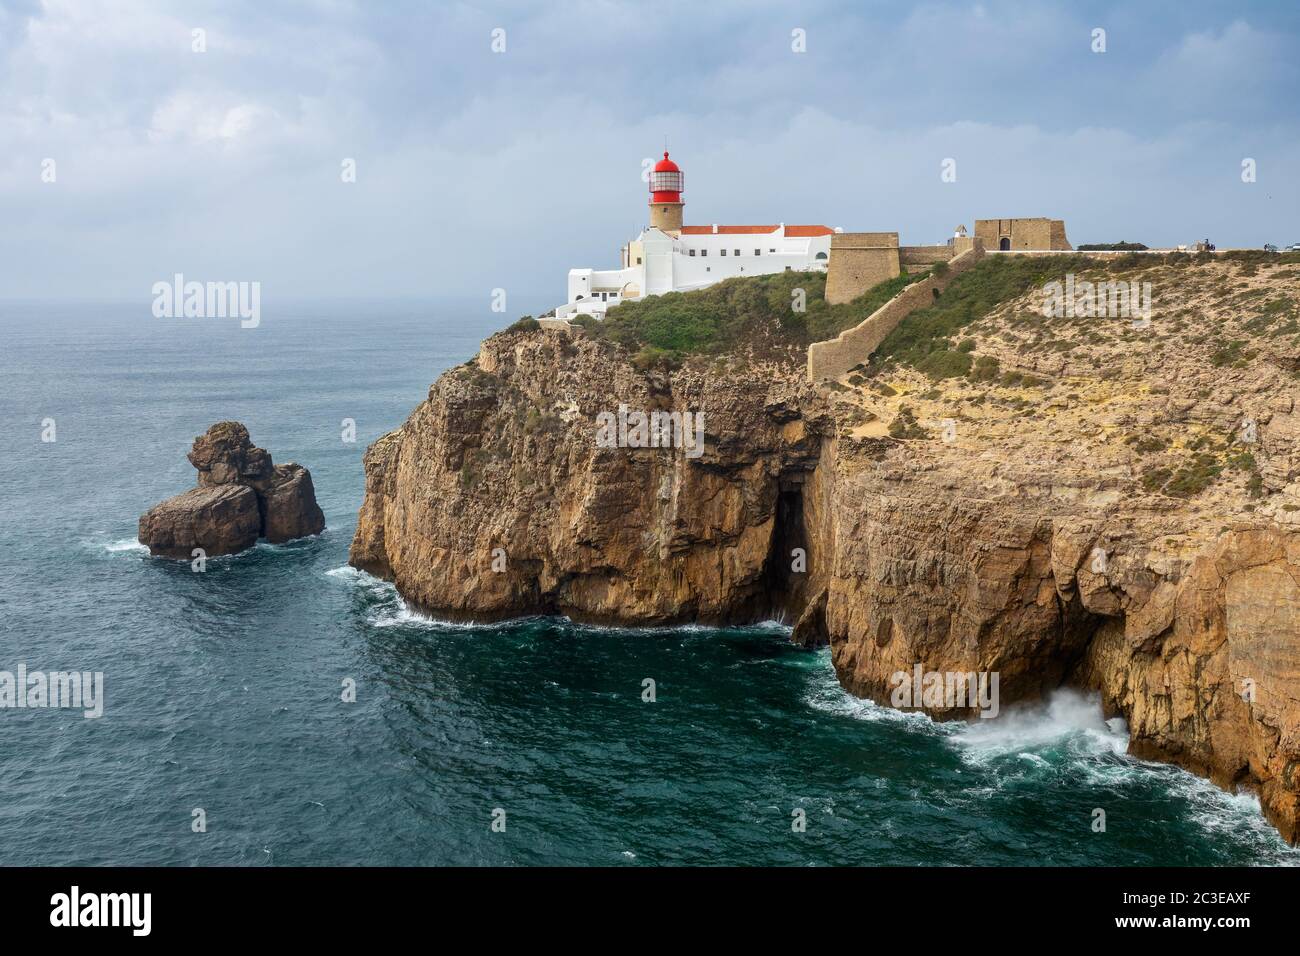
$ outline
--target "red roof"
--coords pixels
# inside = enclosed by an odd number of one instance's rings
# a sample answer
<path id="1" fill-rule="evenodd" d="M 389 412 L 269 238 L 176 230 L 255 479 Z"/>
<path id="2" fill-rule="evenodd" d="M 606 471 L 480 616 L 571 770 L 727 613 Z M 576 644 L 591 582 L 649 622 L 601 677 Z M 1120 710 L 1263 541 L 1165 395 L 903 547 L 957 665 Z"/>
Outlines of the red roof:
<path id="1" fill-rule="evenodd" d="M 832 235 L 833 229 L 822 225 L 786 225 L 785 230 L 786 237 L 810 237 Z M 779 229 L 779 224 L 769 225 L 743 226 L 721 225 L 717 226 L 717 234 L 769 234 Z M 707 235 L 714 234 L 713 226 L 683 226 L 680 232 L 684 235 Z"/>
<path id="2" fill-rule="evenodd" d="M 678 165 L 669 158 L 669 154 L 666 150 L 663 155 L 663 159 L 656 163 L 653 169 L 654 172 L 680 172 Z"/>

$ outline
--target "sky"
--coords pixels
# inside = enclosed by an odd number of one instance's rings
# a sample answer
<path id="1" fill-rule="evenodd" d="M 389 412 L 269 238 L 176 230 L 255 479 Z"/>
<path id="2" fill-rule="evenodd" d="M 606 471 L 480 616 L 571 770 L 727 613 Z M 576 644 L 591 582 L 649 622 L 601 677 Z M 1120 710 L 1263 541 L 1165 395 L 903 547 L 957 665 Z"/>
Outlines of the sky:
<path id="1" fill-rule="evenodd" d="M 181 272 L 190 281 L 260 281 L 264 303 L 277 297 L 488 297 L 500 287 L 520 301 L 562 303 L 569 267 L 616 268 L 618 248 L 647 222 L 643 162 L 669 148 L 684 170 L 687 223 L 818 223 L 853 231 L 898 231 L 904 244 L 940 242 L 977 218 L 1063 217 L 1071 242 L 1139 241 L 1161 247 L 1209 237 L 1221 247 L 1300 243 L 1300 9 L 1296 2 L 881 2 L 702 0 L 466 3 L 395 0 L 0 0 L 0 298 L 150 298 L 152 284 Z M 1244 160 L 1254 160 L 1255 182 L 1243 182 Z"/>

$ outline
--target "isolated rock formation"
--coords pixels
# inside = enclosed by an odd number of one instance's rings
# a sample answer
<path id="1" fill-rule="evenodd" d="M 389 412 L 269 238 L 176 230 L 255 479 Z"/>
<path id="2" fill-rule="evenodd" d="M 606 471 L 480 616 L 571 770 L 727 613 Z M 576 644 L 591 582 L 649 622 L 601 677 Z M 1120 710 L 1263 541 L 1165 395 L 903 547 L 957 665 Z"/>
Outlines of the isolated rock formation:
<path id="1" fill-rule="evenodd" d="M 324 516 L 316 502 L 310 472 L 295 463 L 273 465 L 269 452 L 252 445 L 246 428 L 236 421 L 219 422 L 195 440 L 187 458 L 198 471 L 198 487 L 155 505 L 139 519 L 139 539 L 155 555 L 189 560 L 197 547 L 208 557 L 244 551 L 262 537 L 275 544 L 318 533 L 325 528 Z"/>
<path id="2" fill-rule="evenodd" d="M 475 361 L 446 373 L 402 426 L 366 452 L 366 494 L 351 552 L 352 564 L 392 580 L 411 604 L 439 615 L 486 619 L 544 612 L 619 623 L 753 621 L 782 614 L 804 645 L 829 644 L 836 673 L 848 692 L 891 705 L 891 677 L 899 671 L 997 672 L 1002 709 L 1070 685 L 1099 692 L 1107 715 L 1127 719 L 1133 755 L 1180 764 L 1223 785 L 1255 789 L 1270 820 L 1291 843 L 1300 838 L 1300 421 L 1295 402 L 1300 334 L 1295 270 L 1214 263 L 1141 269 L 1155 287 L 1156 311 L 1149 328 L 1122 319 L 1044 320 L 1028 295 L 964 326 L 982 374 L 933 379 L 905 365 L 815 388 L 805 380 L 802 354 L 759 360 L 740 354 L 693 359 L 674 371 L 638 371 L 624 350 L 576 331 L 503 332 L 484 342 Z M 598 447 L 595 416 L 620 407 L 703 412 L 706 450 L 696 459 L 666 448 Z M 970 718 L 974 708 L 941 704 L 918 707 L 938 718 Z"/>
<path id="3" fill-rule="evenodd" d="M 255 544 L 260 535 L 261 525 L 257 493 L 247 486 L 229 484 L 195 488 L 159 503 L 141 517 L 139 525 L 139 540 L 148 546 L 153 555 L 189 560 L 194 548 L 201 548 L 210 556 L 240 552 Z"/>

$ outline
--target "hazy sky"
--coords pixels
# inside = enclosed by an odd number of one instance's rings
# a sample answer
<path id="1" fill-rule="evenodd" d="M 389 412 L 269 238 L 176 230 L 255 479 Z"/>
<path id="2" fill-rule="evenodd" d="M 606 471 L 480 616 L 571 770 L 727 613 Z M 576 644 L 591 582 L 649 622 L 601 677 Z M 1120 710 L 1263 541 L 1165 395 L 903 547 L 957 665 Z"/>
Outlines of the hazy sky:
<path id="1" fill-rule="evenodd" d="M 1209 236 L 1221 246 L 1300 242 L 1300 4 L 1196 2 L 772 3 L 754 0 L 470 4 L 356 0 L 211 0 L 0 0 L 0 297 L 149 297 L 151 284 L 181 271 L 190 280 L 260 280 L 265 309 L 275 296 L 484 296 L 494 287 L 559 303 L 569 266 L 615 267 L 617 248 L 646 221 L 642 160 L 669 146 L 686 173 L 686 222 L 823 223 L 851 230 L 898 230 L 906 243 L 938 242 L 977 217 L 1064 217 L 1072 242 L 1134 240 L 1162 246 Z M 1257 183 L 1242 183 L 1241 162 L 1257 162 Z M 957 182 L 940 181 L 945 158 L 956 159 Z M 356 159 L 356 183 L 340 181 L 345 158 Z M 1106 53 L 1093 53 L 1093 29 L 1106 30 Z M 206 53 L 192 51 L 195 28 L 206 30 Z M 795 29 L 806 31 L 806 53 L 791 50 Z M 55 183 L 41 181 L 46 159 L 54 159 Z M 504 30 L 505 52 L 491 49 L 497 28 Z"/>

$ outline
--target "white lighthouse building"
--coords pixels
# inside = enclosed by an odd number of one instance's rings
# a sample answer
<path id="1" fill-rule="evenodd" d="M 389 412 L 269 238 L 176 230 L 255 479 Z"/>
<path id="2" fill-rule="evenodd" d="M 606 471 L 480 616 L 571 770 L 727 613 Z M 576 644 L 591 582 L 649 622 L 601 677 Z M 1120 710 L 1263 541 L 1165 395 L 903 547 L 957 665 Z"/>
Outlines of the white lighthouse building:
<path id="1" fill-rule="evenodd" d="M 826 270 L 834 229 L 820 225 L 733 225 L 683 226 L 683 173 L 666 152 L 654 167 L 649 178 L 649 226 L 620 251 L 621 267 L 613 270 L 571 269 L 568 275 L 567 303 L 554 310 L 560 320 L 581 313 L 603 318 L 607 309 L 621 302 L 672 292 L 699 289 L 734 276 L 769 274 L 784 271 Z"/>

